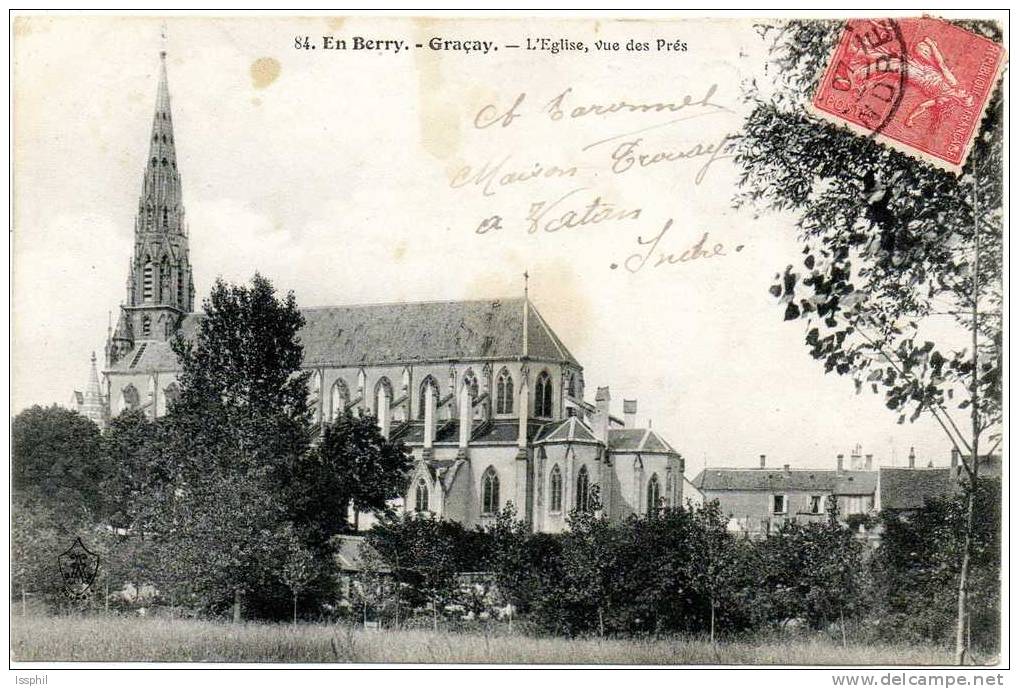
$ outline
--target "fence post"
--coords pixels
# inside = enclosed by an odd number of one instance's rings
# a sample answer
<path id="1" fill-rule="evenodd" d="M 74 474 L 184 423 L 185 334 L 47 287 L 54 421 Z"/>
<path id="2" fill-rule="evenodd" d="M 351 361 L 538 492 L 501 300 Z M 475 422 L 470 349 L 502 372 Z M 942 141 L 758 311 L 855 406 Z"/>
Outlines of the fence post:
<path id="1" fill-rule="evenodd" d="M 27 595 L 25 590 L 22 586 L 21 592 L 22 606 L 22 616 L 23 618 L 27 616 Z"/>
<path id="2" fill-rule="evenodd" d="M 241 622 L 241 594 L 239 589 L 235 589 L 234 597 L 233 616 L 233 622 L 236 624 Z"/>

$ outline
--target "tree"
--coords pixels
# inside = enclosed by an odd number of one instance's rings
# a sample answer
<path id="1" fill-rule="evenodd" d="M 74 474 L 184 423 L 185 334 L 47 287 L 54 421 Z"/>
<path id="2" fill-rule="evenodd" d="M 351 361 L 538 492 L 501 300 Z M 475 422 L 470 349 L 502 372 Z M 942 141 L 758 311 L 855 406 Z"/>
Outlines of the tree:
<path id="1" fill-rule="evenodd" d="M 1000 441 L 1002 345 L 1002 94 L 996 90 L 961 176 L 957 177 L 847 130 L 807 116 L 806 104 L 843 25 L 828 21 L 792 21 L 776 26 L 760 26 L 778 78 L 769 94 L 750 84 L 745 95 L 753 107 L 737 145 L 736 162 L 742 169 L 737 204 L 796 213 L 802 246 L 801 264 L 787 266 L 770 290 L 783 306 L 783 318 L 803 323 L 808 350 L 828 371 L 852 377 L 858 391 L 866 387 L 883 392 L 887 407 L 898 415 L 900 423 L 931 414 L 962 457 L 967 482 L 976 482 L 981 443 L 989 439 L 995 449 Z M 956 647 L 958 662 L 965 661 L 969 546 L 963 545 L 959 575 Z M 1000 28 L 992 22 L 960 22 L 965 28 L 1000 41 Z M 963 537 L 967 544 L 972 539 L 972 523 Z M 968 425 L 956 420 L 958 414 L 969 415 Z"/>
<path id="2" fill-rule="evenodd" d="M 10 575 L 12 595 L 20 595 L 24 603 L 29 593 L 38 596 L 50 603 L 60 600 L 63 584 L 58 565 L 58 557 L 62 551 L 72 544 L 74 540 L 61 526 L 57 517 L 51 509 L 42 503 L 21 501 L 16 498 L 11 510 L 10 547 Z"/>
<path id="3" fill-rule="evenodd" d="M 620 551 L 620 539 L 625 538 L 623 531 L 604 517 L 596 515 L 594 511 L 578 510 L 571 511 L 568 520 L 569 530 L 563 535 L 562 554 L 562 579 L 559 594 L 561 598 L 563 630 L 572 635 L 596 630 L 601 637 L 605 635 L 607 618 L 614 612 L 613 596 L 620 569 L 617 555 Z"/>
<path id="4" fill-rule="evenodd" d="M 762 592 L 758 600 L 763 620 L 781 624 L 796 619 L 802 620 L 815 629 L 824 629 L 837 623 L 845 646 L 847 637 L 846 622 L 862 615 L 867 608 L 868 592 L 862 546 L 854 537 L 848 527 L 839 520 L 835 501 L 830 499 L 826 520 L 803 523 L 793 520 L 787 521 L 758 545 L 760 569 L 763 573 Z"/>
<path id="5" fill-rule="evenodd" d="M 79 414 L 56 406 L 44 407 L 36 405 L 19 413 L 12 422 L 12 489 L 21 504 L 42 503 L 70 529 L 76 524 L 92 522 L 101 508 L 100 484 L 103 478 L 104 465 L 100 442 L 100 432 L 94 422 Z"/>
<path id="6" fill-rule="evenodd" d="M 284 531 L 283 535 L 286 540 L 286 558 L 283 564 L 282 579 L 293 595 L 293 624 L 297 625 L 298 607 L 298 597 L 315 578 L 314 569 L 314 555 L 302 546 L 294 533 Z"/>
<path id="7" fill-rule="evenodd" d="M 144 410 L 127 410 L 111 420 L 102 438 L 103 457 L 108 467 L 101 488 L 104 518 L 112 526 L 130 531 L 141 538 L 153 528 L 156 516 L 152 511 L 154 494 L 167 484 L 173 471 L 159 445 L 165 441 L 166 422 L 149 420 Z"/>
<path id="8" fill-rule="evenodd" d="M 236 615 L 241 602 L 253 615 L 280 618 L 291 612 L 293 589 L 283 570 L 299 540 L 300 548 L 313 554 L 316 576 L 302 579 L 302 591 L 332 593 L 333 563 L 326 536 L 301 521 L 289 499 L 310 486 L 300 483 L 309 476 L 300 470 L 308 453 L 311 431 L 306 374 L 300 371 L 303 351 L 297 335 L 304 322 L 292 293 L 278 300 L 270 281 L 256 274 L 249 288 L 217 282 L 207 300 L 193 340 L 180 335 L 171 343 L 180 360 L 180 395 L 163 421 L 166 434 L 159 447 L 169 468 L 163 483 L 149 494 L 163 571 L 174 584 L 176 598 L 212 613 L 225 612 L 232 604 Z"/>
<path id="9" fill-rule="evenodd" d="M 561 562 L 561 539 L 551 534 L 533 533 L 527 523 L 517 518 L 517 513 L 512 504 L 508 504 L 497 516 L 495 524 L 489 529 L 490 545 L 482 568 L 492 572 L 495 578 L 495 587 L 503 603 L 512 606 L 515 615 L 542 614 L 542 594 L 548 587 L 548 581 L 562 581 Z"/>
<path id="10" fill-rule="evenodd" d="M 752 550 L 746 542 L 739 542 L 727 528 L 727 518 L 722 513 L 717 501 L 711 501 L 695 509 L 679 511 L 671 516 L 672 520 L 685 516 L 691 522 L 686 530 L 695 556 L 684 560 L 685 578 L 693 584 L 690 588 L 703 592 L 701 596 L 708 605 L 708 625 L 710 641 L 714 644 L 720 618 L 731 629 L 749 625 L 749 616 L 744 608 L 747 601 L 753 599 L 755 574 L 759 574 L 759 570 L 753 567 Z"/>
<path id="11" fill-rule="evenodd" d="M 953 583 L 957 582 L 961 563 L 960 552 L 966 527 L 968 497 L 964 492 L 927 499 L 923 506 L 909 513 L 885 511 L 880 515 L 883 532 L 881 542 L 870 563 L 876 596 L 876 603 L 883 616 L 882 632 L 893 640 L 949 642 L 952 635 L 949 631 L 956 603 Z M 975 646 L 988 650 L 997 648 L 1000 618 L 1001 520 L 1000 480 L 979 478 L 975 503 L 976 524 L 971 545 L 971 589 L 973 602 L 970 627 Z"/>
<path id="12" fill-rule="evenodd" d="M 478 571 L 489 553 L 484 544 L 488 536 L 477 530 L 468 530 L 458 522 L 437 518 L 432 515 L 402 514 L 385 516 L 367 534 L 366 541 L 389 567 L 398 590 L 407 594 L 398 600 L 411 606 L 426 606 L 432 611 L 433 627 L 438 628 L 438 622 L 447 606 L 459 602 L 460 593 L 457 575 L 462 572 Z"/>
<path id="13" fill-rule="evenodd" d="M 372 415 L 354 416 L 348 411 L 333 423 L 326 425 L 318 452 L 318 466 L 313 471 L 320 473 L 324 482 L 318 482 L 319 486 L 329 485 L 328 490 L 316 493 L 327 500 L 335 501 L 333 507 L 338 509 L 345 522 L 349 507 L 353 507 L 355 518 L 354 528 L 357 529 L 357 515 L 362 512 L 372 512 L 383 515 L 393 514 L 389 502 L 404 495 L 407 487 L 408 475 L 413 465 L 411 455 L 402 443 L 389 441 L 381 435 L 376 418 Z"/>

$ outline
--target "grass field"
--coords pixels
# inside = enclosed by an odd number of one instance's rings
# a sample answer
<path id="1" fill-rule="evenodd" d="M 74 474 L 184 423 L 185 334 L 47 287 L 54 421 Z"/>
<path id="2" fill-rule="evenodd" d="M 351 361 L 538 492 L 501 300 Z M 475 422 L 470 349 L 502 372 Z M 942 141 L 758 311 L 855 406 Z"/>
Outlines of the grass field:
<path id="1" fill-rule="evenodd" d="M 712 644 L 702 639 L 658 639 L 652 640 L 535 638 L 504 633 L 488 635 L 404 630 L 364 631 L 328 624 L 233 624 L 209 621 L 128 618 L 13 616 L 11 638 L 13 661 L 108 661 L 354 663 L 511 663 L 554 664 L 748 664 L 831 665 L 893 664 L 900 665 L 951 664 L 951 652 L 938 647 L 876 645 L 843 647 L 828 640 L 798 639 Z"/>

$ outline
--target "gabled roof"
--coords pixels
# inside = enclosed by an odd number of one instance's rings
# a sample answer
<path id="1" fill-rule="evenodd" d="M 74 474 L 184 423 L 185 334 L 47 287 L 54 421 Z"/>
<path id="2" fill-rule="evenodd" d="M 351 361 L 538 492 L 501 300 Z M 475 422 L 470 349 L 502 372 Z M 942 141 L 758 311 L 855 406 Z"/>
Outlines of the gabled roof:
<path id="1" fill-rule="evenodd" d="M 651 429 L 624 428 L 620 429 L 610 428 L 608 432 L 608 446 L 610 451 L 621 453 L 647 453 L 678 454 L 657 432 Z"/>
<path id="2" fill-rule="evenodd" d="M 360 366 L 458 360 L 464 361 L 514 359 L 523 355 L 524 300 L 509 299 L 381 304 L 308 308 L 301 310 L 306 322 L 299 335 L 304 349 L 304 366 Z M 580 369 L 579 364 L 541 317 L 533 305 L 528 301 L 528 357 L 537 361 L 565 362 Z M 176 370 L 177 362 L 168 342 L 141 342 L 110 369 L 114 371 Z M 181 329 L 186 338 L 194 336 L 200 314 L 190 314 L 183 319 Z M 143 343 L 147 347 L 135 363 L 134 358 Z"/>
<path id="3" fill-rule="evenodd" d="M 376 551 L 366 541 L 363 536 L 341 535 L 336 538 L 336 548 L 334 552 L 335 559 L 340 569 L 344 571 L 358 572 L 363 570 L 363 564 L 361 558 L 362 548 L 373 551 L 377 555 Z M 383 572 L 390 572 L 388 566 L 383 565 L 379 570 Z"/>
<path id="4" fill-rule="evenodd" d="M 948 494 L 952 489 L 951 470 L 945 467 L 928 468 L 881 467 L 879 479 L 879 505 L 881 509 L 900 510 L 916 509 L 923 506 L 925 499 Z"/>
<path id="5" fill-rule="evenodd" d="M 777 468 L 709 468 L 701 471 L 693 480 L 694 485 L 702 491 L 761 491 L 796 490 L 826 492 L 843 495 L 858 495 L 873 494 L 877 485 L 877 471 L 844 471 L 840 473 L 834 470 L 791 469 L 787 471 Z"/>
<path id="6" fill-rule="evenodd" d="M 536 442 L 541 443 L 560 443 L 573 442 L 595 444 L 600 444 L 600 442 L 586 425 L 577 416 L 572 416 L 558 424 L 550 424 L 543 428 Z"/>

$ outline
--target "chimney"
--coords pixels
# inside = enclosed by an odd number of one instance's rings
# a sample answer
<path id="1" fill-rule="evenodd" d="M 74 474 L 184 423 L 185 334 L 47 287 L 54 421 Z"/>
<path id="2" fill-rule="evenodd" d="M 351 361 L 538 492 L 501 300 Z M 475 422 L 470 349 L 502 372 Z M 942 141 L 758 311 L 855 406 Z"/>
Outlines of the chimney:
<path id="1" fill-rule="evenodd" d="M 844 454 L 837 454 L 837 473 L 842 474 L 844 470 Z"/>
<path id="2" fill-rule="evenodd" d="M 911 446 L 908 458 L 908 468 L 915 468 L 915 463 L 916 459 L 915 448 Z"/>
<path id="3" fill-rule="evenodd" d="M 865 464 L 864 466 L 865 470 L 869 471 L 873 470 L 873 454 L 865 454 Z"/>
<path id="4" fill-rule="evenodd" d="M 609 404 L 611 398 L 608 385 L 603 387 L 598 387 L 595 398 L 596 406 L 599 411 L 607 415 L 609 412 Z"/>
<path id="5" fill-rule="evenodd" d="M 788 464 L 784 464 L 783 467 L 784 472 L 788 474 L 789 472 L 790 474 L 790 465 Z"/>
<path id="6" fill-rule="evenodd" d="M 623 399 L 624 425 L 625 428 L 635 428 L 636 426 L 637 400 L 633 399 L 634 400 Z"/>
<path id="7" fill-rule="evenodd" d="M 762 453 L 759 457 L 760 463 L 760 468 L 763 468 L 762 469 L 766 467 L 766 455 Z"/>
<path id="8" fill-rule="evenodd" d="M 850 470 L 858 470 L 862 469 L 862 464 L 861 445 L 858 443 L 854 448 L 853 452 L 850 457 Z"/>

